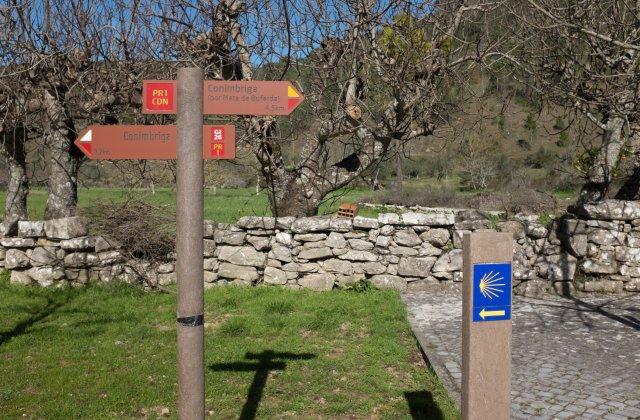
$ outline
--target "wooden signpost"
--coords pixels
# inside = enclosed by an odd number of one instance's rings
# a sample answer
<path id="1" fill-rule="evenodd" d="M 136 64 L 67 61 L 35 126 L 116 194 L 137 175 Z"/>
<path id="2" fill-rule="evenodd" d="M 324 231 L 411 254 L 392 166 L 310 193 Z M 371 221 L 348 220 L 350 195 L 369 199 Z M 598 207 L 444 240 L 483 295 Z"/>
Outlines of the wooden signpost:
<path id="1" fill-rule="evenodd" d="M 508 420 L 510 416 L 511 344 L 511 329 L 512 269 L 513 237 L 511 233 L 480 232 L 465 235 L 463 239 L 463 261 L 464 265 L 463 294 L 462 359 L 462 416 L 464 420 L 478 419 Z"/>
<path id="2" fill-rule="evenodd" d="M 177 159 L 177 127 L 172 125 L 91 125 L 82 131 L 74 144 L 89 158 L 95 160 L 143 159 L 148 160 L 162 160 Z M 203 143 L 202 148 L 202 157 L 207 160 L 218 159 L 235 159 L 235 125 L 203 125 L 202 130 Z"/>

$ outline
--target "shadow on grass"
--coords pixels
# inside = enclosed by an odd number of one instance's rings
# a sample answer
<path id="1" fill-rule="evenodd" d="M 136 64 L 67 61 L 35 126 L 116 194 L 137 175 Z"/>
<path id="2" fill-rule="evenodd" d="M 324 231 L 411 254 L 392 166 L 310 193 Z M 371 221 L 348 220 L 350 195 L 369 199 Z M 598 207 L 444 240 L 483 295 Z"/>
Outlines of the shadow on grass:
<path id="1" fill-rule="evenodd" d="M 74 290 L 68 290 L 63 293 L 56 293 L 51 296 L 44 296 L 40 293 L 36 293 L 32 296 L 47 300 L 44 304 L 36 306 L 36 310 L 29 310 L 30 314 L 27 318 L 19 322 L 12 328 L 6 331 L 0 333 L 0 346 L 4 345 L 5 343 L 13 338 L 18 337 L 26 333 L 29 328 L 42 321 L 68 304 L 73 300 L 81 293 L 79 288 Z"/>
<path id="2" fill-rule="evenodd" d="M 214 371 L 233 371 L 237 372 L 256 371 L 247 395 L 247 399 L 243 407 L 239 418 L 243 420 L 255 419 L 257 410 L 270 371 L 277 370 L 283 370 L 287 367 L 285 360 L 307 360 L 315 358 L 316 354 L 306 353 L 300 353 L 278 352 L 266 350 L 261 353 L 246 353 L 245 357 L 248 361 L 214 364 L 210 365 L 209 368 Z"/>
<path id="3" fill-rule="evenodd" d="M 413 391 L 411 392 L 405 392 L 404 394 L 408 404 L 412 418 L 413 420 L 424 419 L 431 419 L 436 420 L 445 419 L 442 412 L 433 398 L 431 392 L 425 391 Z"/>

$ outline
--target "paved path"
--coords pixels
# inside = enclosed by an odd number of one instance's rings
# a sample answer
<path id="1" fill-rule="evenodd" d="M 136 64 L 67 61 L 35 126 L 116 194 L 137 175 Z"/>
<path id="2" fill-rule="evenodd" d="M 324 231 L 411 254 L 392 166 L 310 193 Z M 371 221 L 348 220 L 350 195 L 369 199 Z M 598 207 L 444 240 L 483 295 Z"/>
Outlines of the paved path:
<path id="1" fill-rule="evenodd" d="M 513 310 L 512 418 L 640 419 L 640 295 L 622 297 L 554 298 L 543 299 L 514 298 Z M 461 295 L 453 292 L 413 292 L 402 296 L 407 305 L 412 328 L 432 365 L 454 398 L 459 401 L 461 370 Z"/>

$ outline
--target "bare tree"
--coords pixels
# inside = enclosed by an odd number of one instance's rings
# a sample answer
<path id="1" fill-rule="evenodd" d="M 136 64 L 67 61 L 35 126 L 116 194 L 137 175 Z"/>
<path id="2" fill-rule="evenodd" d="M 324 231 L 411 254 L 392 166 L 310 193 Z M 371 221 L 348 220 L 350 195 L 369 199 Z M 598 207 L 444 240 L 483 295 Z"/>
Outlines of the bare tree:
<path id="1" fill-rule="evenodd" d="M 516 64 L 523 81 L 532 85 L 543 100 L 571 109 L 576 113 L 588 119 L 601 136 L 601 145 L 594 150 L 588 150 L 586 155 L 589 160 L 585 183 L 579 201 L 595 201 L 606 197 L 609 192 L 612 179 L 616 173 L 621 154 L 625 148 L 637 148 L 638 126 L 638 113 L 640 32 L 640 1 L 616 0 L 590 1 L 540 0 L 524 0 L 504 3 L 510 10 L 509 19 L 517 19 L 517 24 L 511 26 L 512 30 L 507 32 L 509 41 L 500 57 Z"/>
<path id="2" fill-rule="evenodd" d="M 342 0 L 329 4 L 308 0 L 298 2 L 223 0 L 214 5 L 208 1 L 196 1 L 192 7 L 182 2 L 170 2 L 154 16 L 163 23 L 164 36 L 178 61 L 195 63 L 207 69 L 208 77 L 224 79 L 289 79 L 297 81 L 306 96 L 306 102 L 291 116 L 285 119 L 266 117 L 242 118 L 244 140 L 256 156 L 268 187 L 272 212 L 276 215 L 312 215 L 330 192 L 344 187 L 380 161 L 393 147 L 432 133 L 436 126 L 446 123 L 450 105 L 455 95 L 463 96 L 467 70 L 482 56 L 478 33 L 464 29 L 475 22 L 489 5 L 479 2 L 469 5 L 464 1 L 417 2 L 397 0 L 380 1 L 360 0 Z M 282 146 L 290 138 L 302 144 L 296 156 L 287 156 Z M 173 33 L 181 34 L 175 43 L 170 40 Z"/>

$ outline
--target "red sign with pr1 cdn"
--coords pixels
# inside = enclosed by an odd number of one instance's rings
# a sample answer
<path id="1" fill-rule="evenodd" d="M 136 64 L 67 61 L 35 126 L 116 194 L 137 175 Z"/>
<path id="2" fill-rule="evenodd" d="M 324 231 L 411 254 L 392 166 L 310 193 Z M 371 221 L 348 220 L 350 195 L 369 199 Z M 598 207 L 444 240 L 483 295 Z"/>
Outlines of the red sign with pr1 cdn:
<path id="1" fill-rule="evenodd" d="M 143 83 L 143 114 L 173 114 L 177 113 L 176 94 L 176 81 L 146 80 Z"/>

